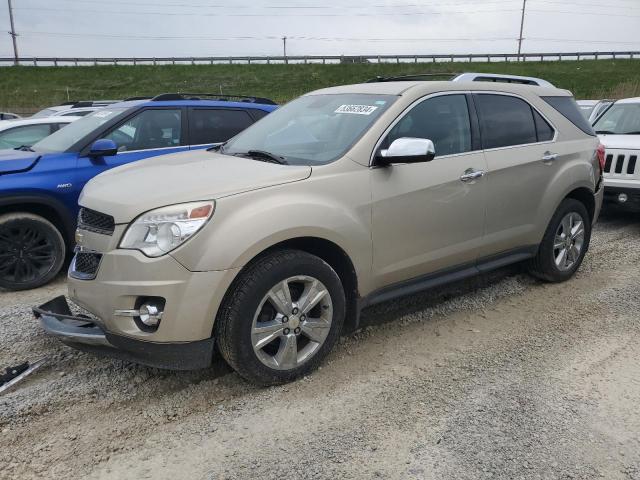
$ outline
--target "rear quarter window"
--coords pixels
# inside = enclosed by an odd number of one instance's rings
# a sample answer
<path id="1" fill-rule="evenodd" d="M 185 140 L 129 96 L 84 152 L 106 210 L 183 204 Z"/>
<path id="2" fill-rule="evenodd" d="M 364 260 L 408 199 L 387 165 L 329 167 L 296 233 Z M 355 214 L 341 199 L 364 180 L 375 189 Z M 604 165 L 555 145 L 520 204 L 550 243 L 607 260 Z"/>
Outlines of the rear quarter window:
<path id="1" fill-rule="evenodd" d="M 587 119 L 581 113 L 577 104 L 573 97 L 563 96 L 542 96 L 541 98 L 566 118 L 577 127 L 585 133 L 592 136 L 596 135 L 592 127 Z"/>

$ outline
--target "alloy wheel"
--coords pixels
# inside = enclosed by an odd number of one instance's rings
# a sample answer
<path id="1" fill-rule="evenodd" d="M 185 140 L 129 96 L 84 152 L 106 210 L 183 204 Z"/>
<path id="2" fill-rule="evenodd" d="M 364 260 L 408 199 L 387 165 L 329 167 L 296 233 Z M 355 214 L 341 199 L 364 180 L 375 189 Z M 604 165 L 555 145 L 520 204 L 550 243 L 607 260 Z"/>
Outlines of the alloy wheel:
<path id="1" fill-rule="evenodd" d="M 18 284 L 22 284 L 34 281 L 47 274 L 53 267 L 56 261 L 55 244 L 44 229 L 30 223 L 18 221 L 0 227 L 0 277 L 4 282 Z"/>
<path id="2" fill-rule="evenodd" d="M 558 227 L 554 238 L 553 253 L 556 266 L 559 270 L 564 271 L 570 270 L 579 259 L 584 245 L 585 233 L 584 222 L 581 216 L 575 212 L 568 212 L 562 219 Z"/>
<path id="3" fill-rule="evenodd" d="M 317 353 L 324 343 L 331 329 L 333 314 L 333 305 L 330 293 L 324 284 L 312 276 L 300 275 L 285 279 L 272 287 L 262 299 L 254 316 L 251 333 L 252 346 L 259 360 L 267 367 L 278 370 L 288 370 L 293 369 L 305 363 Z"/>

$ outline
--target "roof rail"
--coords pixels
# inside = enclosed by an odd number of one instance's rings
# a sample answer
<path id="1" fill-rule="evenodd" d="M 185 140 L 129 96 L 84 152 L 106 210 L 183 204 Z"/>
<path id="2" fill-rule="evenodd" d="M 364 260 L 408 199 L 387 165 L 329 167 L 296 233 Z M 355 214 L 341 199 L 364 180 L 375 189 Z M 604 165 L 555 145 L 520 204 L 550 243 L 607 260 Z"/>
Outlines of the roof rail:
<path id="1" fill-rule="evenodd" d="M 440 73 L 430 73 L 414 74 L 390 77 L 375 76 L 376 77 L 366 81 L 365 83 L 387 82 L 404 81 L 414 81 L 431 80 L 437 77 L 445 77 L 447 81 L 460 74 L 453 72 L 442 72 Z"/>
<path id="2" fill-rule="evenodd" d="M 134 96 L 126 98 L 122 101 L 128 101 L 145 100 L 149 100 L 153 98 L 155 98 L 151 96 Z"/>
<path id="3" fill-rule="evenodd" d="M 555 87 L 551 83 L 541 78 L 501 74 L 485 73 L 462 73 L 451 80 L 454 81 L 491 82 L 521 84 L 548 87 Z"/>
<path id="4" fill-rule="evenodd" d="M 121 102 L 121 100 L 106 100 L 84 101 L 79 101 L 69 101 L 59 104 L 59 106 L 69 106 L 72 108 L 79 108 L 97 106 L 104 106 L 109 105 L 115 103 Z"/>
<path id="5" fill-rule="evenodd" d="M 228 95 L 224 94 L 202 93 L 193 93 L 180 92 L 176 93 L 168 93 L 157 95 L 150 100 L 155 101 L 163 101 L 186 100 L 200 100 L 200 97 L 207 97 L 221 101 L 233 101 L 233 99 L 237 99 L 242 102 L 266 104 L 271 105 L 277 105 L 277 103 L 270 99 L 259 97 L 230 94 Z"/>

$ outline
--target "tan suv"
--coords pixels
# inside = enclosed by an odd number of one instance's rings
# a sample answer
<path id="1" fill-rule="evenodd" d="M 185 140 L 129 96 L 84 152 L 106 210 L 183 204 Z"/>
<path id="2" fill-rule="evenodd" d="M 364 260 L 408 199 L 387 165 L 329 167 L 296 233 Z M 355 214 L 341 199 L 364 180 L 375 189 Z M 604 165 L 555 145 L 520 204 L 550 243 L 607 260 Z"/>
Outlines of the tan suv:
<path id="1" fill-rule="evenodd" d="M 286 382 L 314 370 L 332 348 L 343 330 L 356 328 L 361 308 L 525 259 L 535 275 L 549 282 L 568 280 L 582 263 L 602 201 L 601 167 L 596 151 L 599 142 L 592 130 L 575 119 L 582 118 L 569 92 L 549 87 L 480 82 L 389 82 L 332 87 L 302 96 L 255 124 L 215 151 L 200 151 L 156 158 L 111 170 L 93 179 L 82 191 L 76 254 L 69 271 L 69 297 L 93 316 L 75 315 L 61 296 L 34 310 L 46 330 L 68 344 L 163 368 L 190 369 L 209 366 L 216 350 L 244 378 L 262 384 Z"/>

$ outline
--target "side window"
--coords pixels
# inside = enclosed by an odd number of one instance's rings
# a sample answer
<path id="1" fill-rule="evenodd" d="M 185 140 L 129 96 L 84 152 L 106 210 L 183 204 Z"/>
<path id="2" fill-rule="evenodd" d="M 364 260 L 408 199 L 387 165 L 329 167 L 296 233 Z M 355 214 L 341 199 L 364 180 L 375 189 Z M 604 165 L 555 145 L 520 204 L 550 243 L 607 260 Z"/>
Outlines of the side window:
<path id="1" fill-rule="evenodd" d="M 538 142 L 532 109 L 529 104 L 521 99 L 512 96 L 489 94 L 475 94 L 475 99 L 479 117 L 483 146 L 486 149 L 527 144 Z"/>
<path id="2" fill-rule="evenodd" d="M 394 140 L 404 137 L 423 138 L 432 140 L 435 147 L 436 157 L 440 156 L 467 152 L 471 150 L 471 128 L 468 108 L 465 96 L 460 94 L 438 96 L 428 99 L 417 105 L 404 116 L 392 129 L 383 143 L 383 147 L 387 148 Z"/>
<path id="3" fill-rule="evenodd" d="M 121 151 L 144 150 L 150 149 L 174 147 L 181 145 L 182 112 L 178 109 L 171 110 L 167 109 L 150 109 L 141 112 L 103 137 L 113 140 Z"/>
<path id="4" fill-rule="evenodd" d="M 252 124 L 253 120 L 246 111 L 242 110 L 218 109 L 192 109 L 190 115 L 190 144 L 195 145 L 225 142 Z"/>
<path id="5" fill-rule="evenodd" d="M 36 124 L 38 125 L 21 126 L 0 132 L 0 148 L 16 148 L 24 145 L 31 146 L 51 134 L 51 124 Z"/>
<path id="6" fill-rule="evenodd" d="M 554 138 L 554 130 L 544 118 L 534 109 L 532 109 L 536 128 L 537 135 L 537 139 L 539 142 L 550 141 Z"/>

